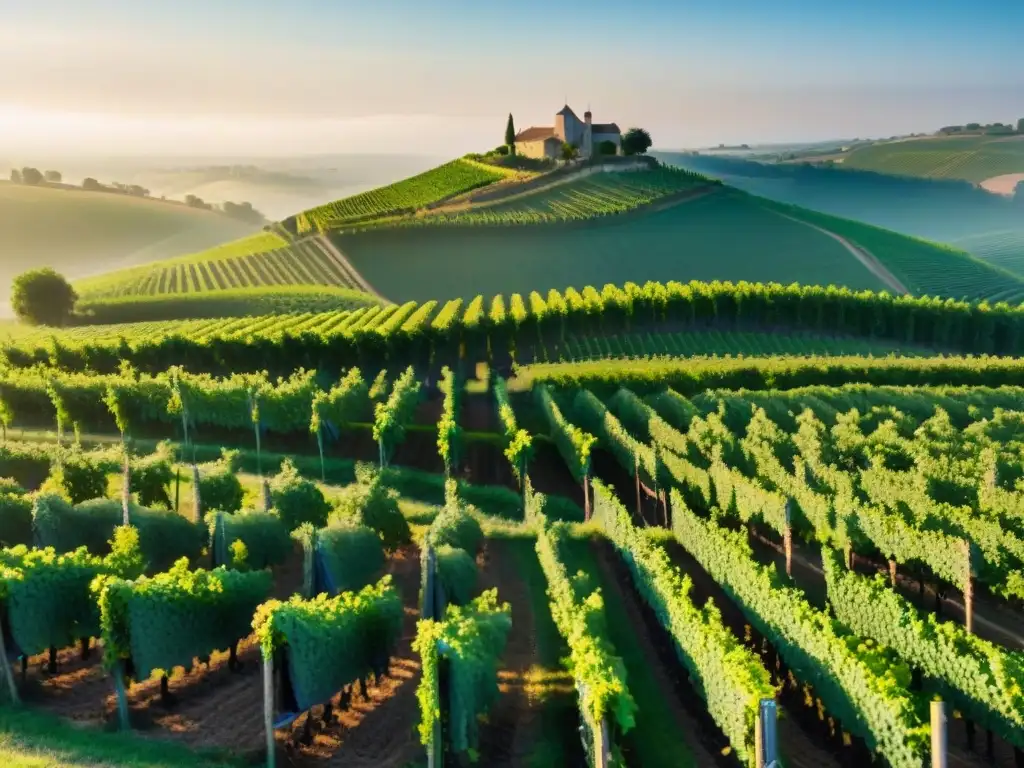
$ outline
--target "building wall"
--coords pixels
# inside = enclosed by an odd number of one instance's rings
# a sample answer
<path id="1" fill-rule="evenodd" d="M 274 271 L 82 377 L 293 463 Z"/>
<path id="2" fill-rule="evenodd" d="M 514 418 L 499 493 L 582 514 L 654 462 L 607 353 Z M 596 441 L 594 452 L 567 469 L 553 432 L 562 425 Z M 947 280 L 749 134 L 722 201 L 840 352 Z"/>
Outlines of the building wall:
<path id="1" fill-rule="evenodd" d="M 527 157 L 534 158 L 557 158 L 559 154 L 560 144 L 560 140 L 548 140 L 541 140 L 522 142 L 516 144 L 516 148 L 517 154 Z"/>
<path id="2" fill-rule="evenodd" d="M 555 134 L 563 141 L 581 146 L 583 135 L 583 123 L 569 115 L 555 115 Z"/>

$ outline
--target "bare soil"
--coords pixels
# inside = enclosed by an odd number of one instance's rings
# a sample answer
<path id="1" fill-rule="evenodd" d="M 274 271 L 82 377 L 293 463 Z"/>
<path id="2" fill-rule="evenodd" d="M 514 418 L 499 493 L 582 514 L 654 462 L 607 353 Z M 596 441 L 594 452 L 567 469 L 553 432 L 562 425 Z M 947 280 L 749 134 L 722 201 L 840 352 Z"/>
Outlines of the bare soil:
<path id="1" fill-rule="evenodd" d="M 558 720 L 557 732 L 565 737 L 560 745 L 565 767 L 586 765 L 576 730 L 578 723 L 575 705 L 575 694 L 570 681 L 563 680 L 553 686 L 545 682 L 539 691 L 532 689 L 531 671 L 544 668 L 538 645 L 533 607 L 523 574 L 517 571 L 511 542 L 498 539 L 487 539 L 478 561 L 481 589 L 497 588 L 499 599 L 511 605 L 512 625 L 498 675 L 499 698 L 486 717 L 486 723 L 481 729 L 480 764 L 497 768 L 529 765 L 546 730 L 544 719 L 555 716 Z M 557 697 L 565 706 L 551 706 L 552 697 Z"/>
<path id="2" fill-rule="evenodd" d="M 1015 173 L 1013 174 L 1006 174 L 992 177 L 981 182 L 979 186 L 992 193 L 1008 196 L 1013 196 L 1018 183 L 1024 182 L 1024 173 Z"/>
<path id="3" fill-rule="evenodd" d="M 419 715 L 415 694 L 420 664 L 410 649 L 418 617 L 419 559 L 417 547 L 411 546 L 395 554 L 387 563 L 405 603 L 404 632 L 386 678 L 367 687 L 365 699 L 356 693 L 348 711 L 335 706 L 333 717 L 324 724 L 322 708 L 301 717 L 288 731 L 277 731 L 280 764 L 299 766 L 392 766 L 400 768 L 424 756 L 415 730 Z M 198 748 L 227 749 L 244 759 L 260 760 L 265 751 L 261 655 L 253 636 L 238 645 L 239 672 L 228 670 L 228 652 L 214 653 L 208 665 L 197 664 L 189 671 L 172 674 L 167 685 L 173 701 L 167 707 L 161 700 L 159 678 L 131 685 L 128 691 L 129 714 L 133 729 L 143 735 L 176 741 Z M 76 647 L 58 652 L 58 673 L 47 674 L 45 655 L 32 658 L 22 689 L 26 702 L 72 720 L 112 728 L 116 727 L 116 701 L 112 680 L 100 663 L 102 648 L 93 648 L 90 660 L 82 660 Z M 298 590 L 302 579 L 301 549 L 276 574 L 275 596 L 284 597 Z M 311 744 L 293 744 L 311 716 L 315 722 Z"/>

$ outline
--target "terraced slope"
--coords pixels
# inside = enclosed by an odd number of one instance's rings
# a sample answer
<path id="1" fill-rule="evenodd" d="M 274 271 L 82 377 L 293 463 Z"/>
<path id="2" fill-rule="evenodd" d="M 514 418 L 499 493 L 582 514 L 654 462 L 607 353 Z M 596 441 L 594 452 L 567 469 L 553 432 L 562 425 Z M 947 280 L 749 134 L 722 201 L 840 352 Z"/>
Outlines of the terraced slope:
<path id="1" fill-rule="evenodd" d="M 344 259 L 321 237 L 311 237 L 289 243 L 275 233 L 263 232 L 190 257 L 155 264 L 75 283 L 79 294 L 86 300 L 146 296 L 156 296 L 279 286 L 307 285 L 332 286 L 361 290 L 367 288 Z"/>
<path id="2" fill-rule="evenodd" d="M 583 220 L 626 212 L 665 199 L 671 199 L 709 187 L 706 177 L 679 169 L 664 166 L 638 171 L 601 172 L 580 176 L 562 183 L 556 182 L 535 192 L 504 199 L 493 204 L 475 204 L 468 210 L 459 210 L 420 217 L 403 223 L 423 225 L 498 225 L 533 224 Z"/>
<path id="3" fill-rule="evenodd" d="M 456 159 L 446 164 L 394 184 L 310 209 L 285 222 L 286 226 L 301 234 L 317 230 L 324 231 L 362 223 L 372 219 L 413 212 L 425 206 L 515 175 L 519 172 L 464 159 Z"/>
<path id="4" fill-rule="evenodd" d="M 854 150 L 843 158 L 843 167 L 894 174 L 935 178 L 961 179 L 977 183 L 996 176 L 1024 172 L 1024 136 L 967 136 L 917 139 L 868 145 Z"/>

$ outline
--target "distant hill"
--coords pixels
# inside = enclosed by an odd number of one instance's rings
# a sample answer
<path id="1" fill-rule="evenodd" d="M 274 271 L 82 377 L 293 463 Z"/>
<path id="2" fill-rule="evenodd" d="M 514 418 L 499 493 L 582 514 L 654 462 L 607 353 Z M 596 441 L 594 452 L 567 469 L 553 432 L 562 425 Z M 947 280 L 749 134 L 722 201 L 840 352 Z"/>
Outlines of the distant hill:
<path id="1" fill-rule="evenodd" d="M 842 167 L 893 174 L 934 178 L 960 179 L 979 184 L 989 179 L 1009 174 L 1024 173 L 1024 136 L 973 135 L 932 137 L 877 143 L 853 149 L 842 158 Z"/>
<path id="2" fill-rule="evenodd" d="M 655 153 L 664 162 L 713 176 L 748 192 L 782 202 L 872 224 L 905 234 L 951 244 L 1024 277 L 1024 210 L 1019 201 L 987 192 L 964 180 L 919 178 L 811 165 L 796 165 L 753 162 L 742 159 L 678 153 Z"/>
<path id="3" fill-rule="evenodd" d="M 48 265 L 72 279 L 203 249 L 258 231 L 259 226 L 232 219 L 222 214 L 120 194 L 39 187 L 0 182 L 0 285 L 0 300 L 6 301 L 11 279 L 26 269 Z"/>

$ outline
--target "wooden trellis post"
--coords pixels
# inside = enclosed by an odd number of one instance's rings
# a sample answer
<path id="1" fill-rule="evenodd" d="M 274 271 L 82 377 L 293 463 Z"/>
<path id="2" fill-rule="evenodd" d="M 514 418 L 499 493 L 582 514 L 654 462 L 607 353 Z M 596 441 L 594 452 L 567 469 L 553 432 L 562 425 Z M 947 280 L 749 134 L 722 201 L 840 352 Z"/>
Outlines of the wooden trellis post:
<path id="1" fill-rule="evenodd" d="M 974 595 L 971 544 L 969 540 L 964 539 L 962 543 L 965 562 L 965 569 L 963 590 L 965 609 L 965 627 L 968 634 L 973 634 L 973 599 Z"/>
<path id="2" fill-rule="evenodd" d="M 931 768 L 947 768 L 947 719 L 944 701 L 932 701 L 930 707 L 931 743 Z"/>
<path id="3" fill-rule="evenodd" d="M 119 723 L 121 731 L 126 731 L 130 730 L 130 724 L 123 662 L 119 659 L 114 666 L 114 681 L 118 712 Z"/>
<path id="4" fill-rule="evenodd" d="M 0 661 L 3 665 L 3 673 L 12 705 L 18 705 L 20 701 L 11 666 L 7 657 L 6 644 L 6 640 L 3 631 L 2 623 L 0 623 Z"/>
<path id="5" fill-rule="evenodd" d="M 755 725 L 755 760 L 757 768 L 769 768 L 778 765 L 777 714 L 777 705 L 773 699 L 762 699 L 759 704 Z"/>
<path id="6" fill-rule="evenodd" d="M 590 494 L 591 490 L 589 472 L 584 478 L 583 482 L 585 501 L 585 521 L 589 521 L 592 514 Z"/>
<path id="7" fill-rule="evenodd" d="M 276 758 L 276 744 L 274 724 L 274 710 L 275 706 L 273 656 L 268 656 L 265 652 L 262 654 L 263 668 L 264 721 L 266 742 L 267 759 L 266 764 L 268 768 L 275 768 Z"/>
<path id="8" fill-rule="evenodd" d="M 792 577 L 792 532 L 791 515 L 792 499 L 787 499 L 785 507 L 785 525 L 783 537 L 785 556 L 786 573 L 788 577 Z"/>

